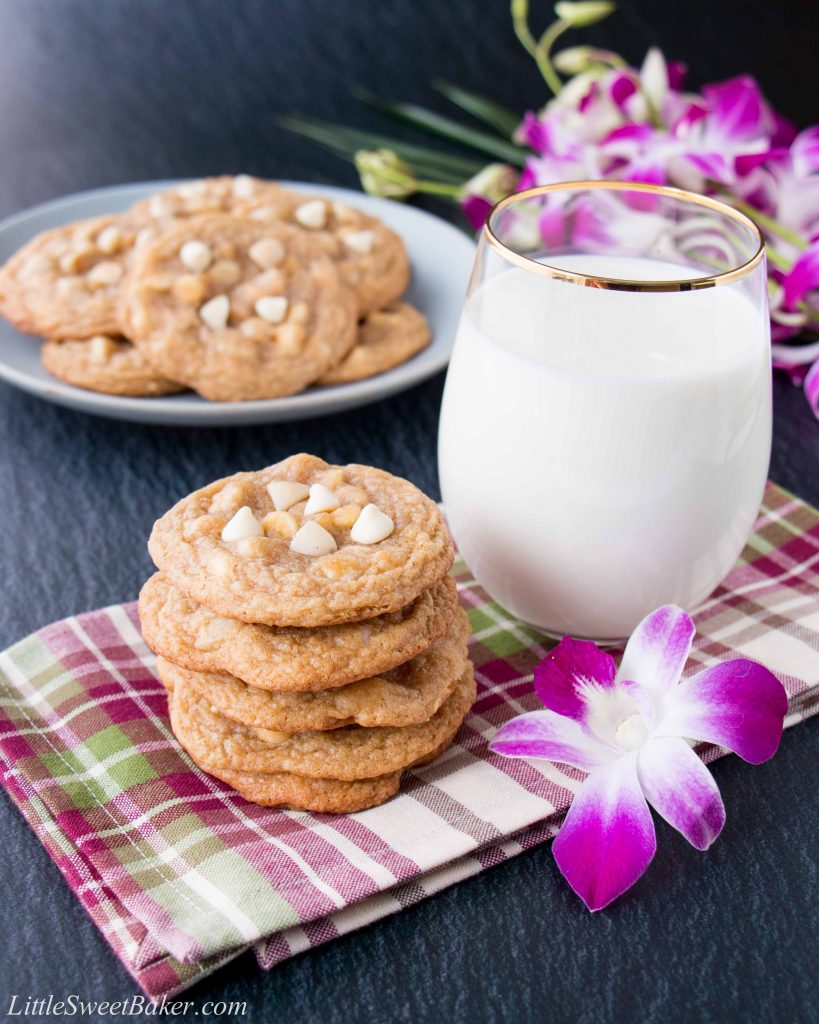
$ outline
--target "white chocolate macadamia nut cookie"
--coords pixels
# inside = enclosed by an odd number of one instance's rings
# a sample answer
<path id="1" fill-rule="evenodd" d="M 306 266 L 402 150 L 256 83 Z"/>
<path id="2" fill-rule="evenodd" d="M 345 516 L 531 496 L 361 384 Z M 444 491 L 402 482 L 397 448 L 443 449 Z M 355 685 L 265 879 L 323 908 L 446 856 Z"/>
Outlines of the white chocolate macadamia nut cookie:
<path id="1" fill-rule="evenodd" d="M 22 332 L 56 339 L 69 338 L 80 339 L 118 333 L 116 313 L 117 294 L 137 238 L 138 224 L 127 215 L 101 217 L 83 220 L 39 234 L 14 254 L 0 270 L 0 312 Z"/>
<path id="2" fill-rule="evenodd" d="M 141 397 L 167 395 L 185 390 L 183 385 L 165 378 L 156 373 L 132 344 L 124 338 L 98 335 L 88 339 L 48 340 L 42 347 L 41 358 L 44 368 L 56 377 L 74 386 L 106 394 Z"/>
<path id="3" fill-rule="evenodd" d="M 365 379 L 393 368 L 405 362 L 428 345 L 431 339 L 431 334 L 426 318 L 407 302 L 398 302 L 384 309 L 375 311 L 366 316 L 359 326 L 356 344 L 344 359 L 319 379 L 318 385 L 337 385 Z"/>
<path id="4" fill-rule="evenodd" d="M 272 625 L 314 627 L 349 622 L 395 611 L 438 582 L 449 570 L 455 553 L 440 509 L 411 483 L 380 470 L 360 465 L 334 466 L 302 453 L 258 472 L 241 473 L 216 482 L 182 499 L 155 524 L 149 543 L 151 557 L 173 586 L 218 614 L 243 621 Z M 309 488 L 307 496 L 290 503 L 296 493 L 280 485 L 299 484 Z M 314 493 L 319 496 L 322 511 L 308 512 Z M 276 497 L 284 494 L 288 509 L 276 508 Z"/>
<path id="5" fill-rule="evenodd" d="M 119 317 L 122 329 L 159 373 L 188 385 L 210 400 L 237 401 L 278 397 L 301 391 L 346 355 L 356 340 L 355 297 L 341 283 L 337 269 L 311 237 L 289 226 L 217 214 L 182 220 L 139 249 L 120 294 Z"/>
<path id="6" fill-rule="evenodd" d="M 313 236 L 337 265 L 343 282 L 355 292 L 359 305 L 359 315 L 363 316 L 398 299 L 406 289 L 410 279 L 410 266 L 405 246 L 401 238 L 380 220 L 346 204 L 315 195 L 295 193 L 280 187 L 276 191 L 262 192 L 239 208 L 255 219 L 265 222 L 283 221 L 298 227 Z"/>
<path id="7" fill-rule="evenodd" d="M 233 213 L 245 208 L 248 203 L 260 203 L 274 201 L 277 195 L 284 190 L 274 182 L 245 175 L 223 175 L 184 182 L 167 190 L 155 193 L 132 207 L 131 213 L 144 219 L 166 223 L 173 220 L 216 213 Z"/>

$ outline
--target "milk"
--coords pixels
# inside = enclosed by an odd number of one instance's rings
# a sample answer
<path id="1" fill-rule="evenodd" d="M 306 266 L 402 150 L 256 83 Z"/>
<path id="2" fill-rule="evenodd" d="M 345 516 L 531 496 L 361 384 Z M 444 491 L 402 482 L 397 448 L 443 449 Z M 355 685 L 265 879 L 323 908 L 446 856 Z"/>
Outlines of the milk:
<path id="1" fill-rule="evenodd" d="M 556 633 L 599 639 L 625 638 L 647 612 L 668 601 L 692 609 L 713 590 L 737 559 L 757 514 L 768 470 L 771 434 L 771 393 L 768 324 L 763 302 L 755 306 L 739 286 L 725 285 L 690 292 L 634 293 L 582 287 L 511 267 L 478 286 L 465 306 L 447 379 L 440 424 L 439 457 L 442 493 L 453 534 L 469 567 L 493 597 L 522 620 Z M 680 268 L 638 258 L 576 256 L 559 258 L 562 268 L 628 280 L 681 278 Z"/>

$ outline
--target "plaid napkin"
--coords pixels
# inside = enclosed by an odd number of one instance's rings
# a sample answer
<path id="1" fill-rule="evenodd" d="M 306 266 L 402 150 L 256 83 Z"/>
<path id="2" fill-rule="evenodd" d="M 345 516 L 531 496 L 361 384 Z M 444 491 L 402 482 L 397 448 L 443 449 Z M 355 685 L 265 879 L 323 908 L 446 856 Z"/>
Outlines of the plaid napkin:
<path id="1" fill-rule="evenodd" d="M 552 763 L 501 759 L 488 753 L 487 743 L 500 723 L 539 704 L 531 689 L 531 671 L 550 643 L 492 603 L 461 562 L 455 565 L 460 594 L 475 630 L 470 649 L 478 682 L 478 701 L 448 752 L 435 763 L 407 773 L 401 794 L 381 807 L 348 816 L 270 810 L 250 805 L 226 786 L 199 771 L 175 743 L 168 723 L 165 693 L 154 674 L 154 658 L 141 640 L 135 604 L 111 607 L 51 624 L 0 655 L 0 766 L 6 788 L 125 967 L 153 999 L 178 992 L 253 944 L 263 968 L 417 902 L 445 887 L 553 837 L 582 775 Z M 764 662 L 784 682 L 790 696 L 789 726 L 817 712 L 819 702 L 819 512 L 770 484 L 755 532 L 733 572 L 696 615 L 698 633 L 688 671 L 738 654 Z M 701 755 L 710 760 L 723 752 L 709 747 Z"/>

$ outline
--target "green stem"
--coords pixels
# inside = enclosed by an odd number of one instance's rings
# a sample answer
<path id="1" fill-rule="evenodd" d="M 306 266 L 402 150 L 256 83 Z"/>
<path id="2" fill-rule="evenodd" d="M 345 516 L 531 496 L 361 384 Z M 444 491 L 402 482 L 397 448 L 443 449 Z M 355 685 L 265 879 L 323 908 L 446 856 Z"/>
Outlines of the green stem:
<path id="1" fill-rule="evenodd" d="M 511 14 L 516 37 L 530 55 L 537 60 L 537 44 L 528 27 L 528 0 L 511 0 Z"/>
<path id="2" fill-rule="evenodd" d="M 559 20 L 551 25 L 542 35 L 536 46 L 535 59 L 538 67 L 545 81 L 555 96 L 560 93 L 563 83 L 552 63 L 550 56 L 550 52 L 558 38 L 571 27 L 570 22 Z"/>
<path id="3" fill-rule="evenodd" d="M 555 21 L 541 36 L 536 42 L 529 28 L 528 21 L 529 9 L 528 0 L 511 0 L 511 14 L 516 37 L 530 55 L 534 58 L 543 78 L 553 94 L 557 96 L 562 88 L 562 81 L 550 59 L 550 51 L 559 37 L 571 27 L 569 23 L 562 20 Z"/>
<path id="4" fill-rule="evenodd" d="M 789 271 L 792 267 L 792 262 L 780 252 L 766 241 L 766 254 L 768 261 L 778 268 L 784 271 Z"/>
<path id="5" fill-rule="evenodd" d="M 733 195 L 729 195 L 729 203 L 750 218 L 761 228 L 768 233 L 774 235 L 788 242 L 801 251 L 808 248 L 808 244 L 794 232 L 763 213 L 747 202 Z M 772 251 L 769 245 L 768 250 L 770 255 Z"/>
<path id="6" fill-rule="evenodd" d="M 801 311 L 805 313 L 808 320 L 815 323 L 819 323 L 819 310 L 815 309 L 804 302 L 797 303 L 797 304 Z"/>
<path id="7" fill-rule="evenodd" d="M 419 192 L 434 195 L 456 198 L 460 195 L 463 190 L 462 185 L 455 185 L 425 180 L 416 180 L 416 190 Z"/>

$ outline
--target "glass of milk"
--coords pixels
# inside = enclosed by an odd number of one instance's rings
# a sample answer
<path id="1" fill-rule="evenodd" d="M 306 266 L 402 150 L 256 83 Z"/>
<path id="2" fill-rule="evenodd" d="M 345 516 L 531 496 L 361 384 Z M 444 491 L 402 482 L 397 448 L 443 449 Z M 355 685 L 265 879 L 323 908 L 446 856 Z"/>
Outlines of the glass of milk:
<path id="1" fill-rule="evenodd" d="M 439 458 L 442 495 L 453 535 L 471 571 L 494 599 L 520 619 L 550 633 L 613 642 L 624 639 L 648 612 L 666 602 L 693 609 L 709 596 L 735 562 L 752 529 L 766 482 L 771 446 L 771 367 L 764 242 L 753 223 L 735 210 L 712 199 L 665 187 L 607 181 L 555 184 L 511 195 L 494 208 L 483 231 L 447 378 L 440 423 Z"/>

